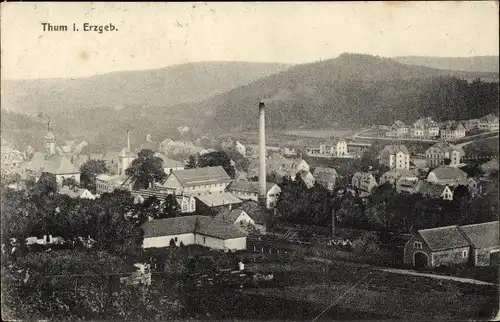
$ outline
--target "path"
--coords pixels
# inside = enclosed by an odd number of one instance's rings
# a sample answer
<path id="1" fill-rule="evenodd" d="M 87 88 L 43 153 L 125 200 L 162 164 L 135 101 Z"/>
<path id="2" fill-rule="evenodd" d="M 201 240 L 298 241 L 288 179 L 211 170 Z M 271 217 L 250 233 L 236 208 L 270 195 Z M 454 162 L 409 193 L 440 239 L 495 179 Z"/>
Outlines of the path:
<path id="1" fill-rule="evenodd" d="M 488 285 L 497 286 L 497 284 L 482 281 L 473 279 L 457 277 L 453 276 L 443 275 L 439 275 L 426 273 L 422 273 L 409 270 L 397 269 L 379 269 L 382 271 L 399 274 L 419 276 L 428 277 L 437 279 L 441 279 L 454 281 L 462 283 L 465 283 L 481 285 Z"/>

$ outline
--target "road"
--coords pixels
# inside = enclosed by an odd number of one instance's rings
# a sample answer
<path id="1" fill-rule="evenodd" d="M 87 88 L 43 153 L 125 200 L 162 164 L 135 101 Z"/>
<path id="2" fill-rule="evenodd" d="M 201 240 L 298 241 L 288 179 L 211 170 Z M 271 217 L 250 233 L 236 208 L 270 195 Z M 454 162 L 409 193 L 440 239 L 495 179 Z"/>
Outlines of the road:
<path id="1" fill-rule="evenodd" d="M 361 134 L 370 130 L 371 129 L 366 129 L 355 133 L 352 137 L 352 139 L 363 139 L 376 140 L 380 140 L 395 141 L 393 140 L 408 141 L 418 142 L 433 143 L 438 142 L 438 140 L 426 139 L 410 138 L 382 137 L 363 136 L 359 135 Z"/>
<path id="2" fill-rule="evenodd" d="M 479 137 L 463 143 L 458 144 L 454 145 L 459 148 L 463 148 L 463 147 L 472 143 L 478 140 L 483 138 L 484 137 Z M 500 137 L 499 136 L 498 134 L 495 136 L 491 137 L 487 137 L 487 139 L 496 138 Z"/>

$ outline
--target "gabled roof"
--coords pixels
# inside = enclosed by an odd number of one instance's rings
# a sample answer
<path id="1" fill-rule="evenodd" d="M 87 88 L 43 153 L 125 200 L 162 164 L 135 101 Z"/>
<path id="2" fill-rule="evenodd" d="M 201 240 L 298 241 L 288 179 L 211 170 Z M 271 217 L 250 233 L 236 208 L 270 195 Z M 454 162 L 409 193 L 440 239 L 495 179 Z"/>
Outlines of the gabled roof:
<path id="1" fill-rule="evenodd" d="M 438 180 L 446 180 L 455 179 L 459 180 L 459 181 L 467 178 L 467 174 L 463 171 L 455 167 L 445 166 L 441 166 L 431 171 L 429 174 L 432 173 L 435 175 Z"/>
<path id="2" fill-rule="evenodd" d="M 432 251 L 437 251 L 469 246 L 469 242 L 461 232 L 458 227 L 459 226 L 453 225 L 455 226 L 450 226 L 434 228 L 430 229 L 420 230 L 418 232 Z"/>
<path id="3" fill-rule="evenodd" d="M 460 231 L 461 231 L 473 247 L 478 248 L 486 248 L 495 246 L 499 246 L 499 221 L 494 221 L 492 222 L 483 223 L 461 226 L 459 226 Z"/>
<path id="4" fill-rule="evenodd" d="M 465 130 L 465 128 L 461 122 L 449 122 L 444 126 L 442 130 L 453 130 L 451 131 L 460 130 Z"/>
<path id="5" fill-rule="evenodd" d="M 409 152 L 405 145 L 386 145 L 383 149 L 381 153 L 387 152 L 392 155 L 397 153 L 402 152 L 405 154 L 409 154 Z"/>
<path id="6" fill-rule="evenodd" d="M 253 193 L 258 193 L 259 187 L 259 182 L 250 181 L 241 179 L 239 180 L 233 181 L 227 188 L 227 190 L 232 191 L 241 191 Z M 276 184 L 272 182 L 266 182 L 266 192 L 269 192 Z"/>
<path id="7" fill-rule="evenodd" d="M 181 170 L 174 170 L 171 175 L 175 176 L 179 182 L 183 187 L 187 187 L 220 183 L 227 183 L 231 181 L 231 179 L 221 165 L 214 167 L 208 167 L 191 169 Z"/>
<path id="8" fill-rule="evenodd" d="M 194 197 L 204 204 L 209 207 L 216 207 L 226 205 L 234 204 L 238 204 L 242 202 L 242 201 L 231 193 L 229 192 L 223 192 L 219 193 L 216 193 L 197 196 Z"/>
<path id="9" fill-rule="evenodd" d="M 66 156 L 54 155 L 46 159 L 44 153 L 35 153 L 32 159 L 26 166 L 26 168 L 36 171 L 45 172 L 55 174 L 74 174 L 81 172 L 71 163 L 70 158 Z"/>
<path id="10" fill-rule="evenodd" d="M 301 173 L 300 172 L 300 176 L 303 182 L 306 184 L 307 188 L 311 188 L 313 187 L 315 183 L 315 179 L 313 175 L 309 172 Z"/>
<path id="11" fill-rule="evenodd" d="M 395 125 L 399 128 L 407 127 L 404 122 L 400 121 L 401 120 L 397 120 L 392 124 Z"/>
<path id="12" fill-rule="evenodd" d="M 338 177 L 338 173 L 337 172 L 334 168 L 324 167 L 316 167 L 314 171 L 313 175 L 316 179 L 317 180 L 323 182 L 335 182 Z"/>
<path id="13" fill-rule="evenodd" d="M 234 209 L 230 211 L 224 210 L 218 213 L 214 218 L 215 219 L 222 223 L 230 224 L 234 224 L 237 219 L 243 214 L 247 214 L 244 210 L 240 209 Z"/>
<path id="14" fill-rule="evenodd" d="M 459 148 L 446 142 L 438 142 L 429 148 L 426 152 L 426 154 L 428 150 L 432 148 L 437 148 L 443 151 L 443 152 L 447 152 L 451 153 L 453 151 L 457 151 L 461 153 L 461 155 L 463 155 L 465 154 L 462 148 Z"/>
<path id="15" fill-rule="evenodd" d="M 424 196 L 436 199 L 440 199 L 443 192 L 447 186 L 445 185 L 441 185 L 435 184 L 428 182 L 422 182 L 422 183 L 419 188 L 419 193 L 420 193 Z"/>
<path id="16" fill-rule="evenodd" d="M 246 234 L 238 230 L 231 224 L 224 224 L 217 221 L 212 218 L 204 216 L 184 216 L 178 217 L 152 220 L 145 223 L 141 226 L 144 232 L 144 238 L 165 236 L 192 233 L 196 233 L 223 239 L 228 239 L 248 236 Z"/>
<path id="17" fill-rule="evenodd" d="M 82 196 L 83 194 L 87 192 L 87 193 L 92 194 L 87 189 L 81 188 L 72 189 L 72 188 L 65 186 L 63 187 L 61 187 L 58 192 L 60 194 L 66 195 L 72 198 L 78 198 Z"/>

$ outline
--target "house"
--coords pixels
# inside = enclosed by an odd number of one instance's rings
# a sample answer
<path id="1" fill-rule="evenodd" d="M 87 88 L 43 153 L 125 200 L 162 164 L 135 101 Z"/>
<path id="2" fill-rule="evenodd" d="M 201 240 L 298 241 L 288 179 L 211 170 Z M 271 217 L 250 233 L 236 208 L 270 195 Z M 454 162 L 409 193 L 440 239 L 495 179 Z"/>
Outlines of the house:
<path id="1" fill-rule="evenodd" d="M 224 224 L 212 218 L 204 216 L 197 216 L 186 216 L 162 219 L 149 220 L 141 226 L 144 233 L 143 248 L 158 248 L 169 247 L 173 242 L 176 246 L 185 245 L 201 245 L 209 248 L 229 251 L 246 250 L 246 241 L 247 235 L 230 224 Z"/>
<path id="2" fill-rule="evenodd" d="M 155 157 L 158 157 L 162 159 L 163 163 L 163 167 L 165 174 L 169 175 L 172 171 L 183 170 L 185 169 L 185 165 L 183 163 L 169 158 L 163 154 L 159 153 L 155 153 Z"/>
<path id="3" fill-rule="evenodd" d="M 413 124 L 414 128 L 412 129 L 418 129 L 422 131 L 419 131 L 413 133 L 418 133 L 419 135 L 413 137 L 435 137 L 439 136 L 440 129 L 438 123 L 434 121 L 431 117 L 423 117 L 419 119 Z"/>
<path id="4" fill-rule="evenodd" d="M 344 156 L 348 154 L 347 147 L 347 143 L 344 139 L 338 138 L 322 144 L 321 143 L 319 153 L 323 155 L 340 156 Z"/>
<path id="5" fill-rule="evenodd" d="M 427 131 L 422 128 L 414 127 L 415 128 L 410 128 L 409 132 L 410 136 L 410 137 L 415 138 L 423 138 L 424 136 L 424 132 Z"/>
<path id="6" fill-rule="evenodd" d="M 438 199 L 449 200 L 449 201 L 453 200 L 453 191 L 454 187 L 451 187 L 447 185 L 441 185 L 428 182 L 422 182 L 422 183 L 419 187 L 419 188 L 418 192 L 421 194 L 425 197 L 432 199 Z"/>
<path id="7" fill-rule="evenodd" d="M 326 189 L 330 191 L 333 191 L 335 187 L 337 179 L 338 179 L 338 175 L 337 171 L 333 168 L 325 167 L 316 167 L 314 170 L 313 175 L 315 179 L 316 183 L 317 183 L 322 186 Z"/>
<path id="8" fill-rule="evenodd" d="M 410 264 L 418 268 L 432 268 L 442 266 L 447 266 L 453 264 L 466 264 L 469 260 L 470 243 L 456 225 L 429 229 L 420 230 L 405 244 L 404 251 L 404 264 Z"/>
<path id="9" fill-rule="evenodd" d="M 489 114 L 479 119 L 479 129 L 485 131 L 499 131 L 499 117 L 492 114 Z"/>
<path id="10" fill-rule="evenodd" d="M 402 179 L 412 181 L 418 181 L 418 176 L 416 172 L 414 171 L 402 169 L 396 169 L 385 172 L 380 178 L 380 185 L 384 184 L 385 183 L 394 184 L 398 181 Z"/>
<path id="11" fill-rule="evenodd" d="M 61 186 L 64 179 L 73 178 L 78 184 L 80 181 L 80 171 L 71 162 L 70 156 L 48 155 L 38 152 L 36 152 L 31 160 L 25 164 L 22 165 L 23 172 L 23 178 L 33 177 L 37 180 L 41 175 L 43 173 L 49 173 L 55 175 L 57 184 Z"/>
<path id="12" fill-rule="evenodd" d="M 362 172 L 357 172 L 353 175 L 352 182 L 352 186 L 359 191 L 361 197 L 366 197 L 370 195 L 375 187 L 379 186 L 378 185 L 375 178 L 372 173 Z"/>
<path id="13" fill-rule="evenodd" d="M 96 196 L 92 194 L 89 190 L 83 188 L 73 187 L 64 186 L 64 187 L 59 188 L 58 193 L 61 194 L 66 195 L 72 198 L 87 199 L 93 200 L 96 199 Z"/>
<path id="14" fill-rule="evenodd" d="M 448 143 L 444 142 L 439 142 L 427 149 L 425 153 L 428 167 L 432 168 L 444 165 L 445 159 L 450 159 L 450 166 L 456 166 L 460 164 L 461 159 L 465 154 L 462 148 L 458 148 Z"/>
<path id="15" fill-rule="evenodd" d="M 170 191 L 170 193 L 187 195 L 199 195 L 219 193 L 223 193 L 231 181 L 231 179 L 221 165 L 215 167 L 209 167 L 181 170 L 174 170 L 162 184 L 157 185 L 158 188 Z"/>
<path id="16" fill-rule="evenodd" d="M 286 157 L 295 157 L 298 155 L 298 151 L 296 147 L 292 146 L 285 146 L 281 148 L 281 154 Z M 273 147 L 266 147 L 266 150 L 273 151 Z"/>
<path id="17" fill-rule="evenodd" d="M 441 139 L 443 139 L 447 141 L 449 140 L 453 140 L 465 137 L 466 130 L 465 128 L 461 122 L 448 122 L 440 131 L 441 135 Z"/>
<path id="18" fill-rule="evenodd" d="M 96 177 L 96 193 L 100 195 L 104 193 L 112 193 L 115 189 L 131 191 L 133 183 L 130 177 L 126 175 L 113 175 L 101 174 Z"/>
<path id="19" fill-rule="evenodd" d="M 301 158 L 295 159 L 289 159 L 284 157 L 277 154 L 273 154 L 268 157 L 266 161 L 267 173 L 270 174 L 274 172 L 279 177 L 284 177 L 286 176 L 291 178 L 291 180 L 295 180 L 296 174 L 304 172 L 306 173 L 310 171 L 309 165 L 306 161 Z M 257 160 L 254 164 L 253 168 L 259 169 Z"/>
<path id="20" fill-rule="evenodd" d="M 304 183 L 306 185 L 307 189 L 310 189 L 314 187 L 316 181 L 314 176 L 310 173 L 312 172 L 301 172 L 300 175 L 301 179 Z"/>
<path id="21" fill-rule="evenodd" d="M 238 152 L 239 153 L 243 156 L 247 155 L 246 154 L 246 148 L 243 144 L 238 141 L 236 141 L 235 144 L 235 148 Z"/>
<path id="22" fill-rule="evenodd" d="M 213 218 L 223 224 L 229 225 L 233 225 L 237 229 L 245 233 L 250 233 L 254 229 L 259 230 L 255 222 L 244 210 L 240 209 L 234 209 L 230 211 L 222 211 Z"/>
<path id="23" fill-rule="evenodd" d="M 410 164 L 410 154 L 405 145 L 388 145 L 383 148 L 380 154 L 380 158 L 379 160 L 380 164 L 386 165 L 391 169 L 400 169 L 409 170 Z"/>
<path id="24" fill-rule="evenodd" d="M 498 264 L 498 256 L 500 247 L 499 244 L 499 222 L 497 221 L 468 225 L 458 227 L 469 242 L 470 246 L 470 250 L 469 254 L 472 256 L 474 265 L 477 266 L 488 266 L 492 264 Z"/>
<path id="25" fill-rule="evenodd" d="M 391 137 L 404 137 L 408 136 L 409 129 L 407 125 L 406 125 L 401 121 L 397 120 L 389 126 L 388 130 L 386 132 L 386 136 Z"/>
<path id="26" fill-rule="evenodd" d="M 457 186 L 461 184 L 467 186 L 467 174 L 463 171 L 457 168 L 448 166 L 442 166 L 433 170 L 428 174 L 427 178 L 427 182 L 443 185 Z"/>
<path id="27" fill-rule="evenodd" d="M 468 119 L 470 120 L 465 120 L 463 123 L 466 130 L 467 131 L 472 131 L 479 130 L 480 128 L 480 120 L 478 119 Z"/>
<path id="28" fill-rule="evenodd" d="M 219 193 L 210 193 L 197 196 L 194 196 L 196 200 L 196 208 L 198 213 L 202 213 L 208 215 L 214 215 L 220 211 L 225 210 L 232 210 L 234 206 L 241 204 L 242 200 L 237 197 L 229 192 L 223 192 Z"/>
<path id="29" fill-rule="evenodd" d="M 237 197 L 242 200 L 249 200 L 258 201 L 259 187 L 259 183 L 245 180 L 241 179 L 242 180 L 235 180 L 227 187 L 226 191 L 233 193 Z M 273 209 L 281 192 L 281 188 L 277 184 L 270 182 L 266 182 L 266 209 Z"/>
<path id="30" fill-rule="evenodd" d="M 494 264 L 494 261 L 498 261 L 499 243 L 499 227 L 498 222 L 489 222 L 485 223 L 461 226 L 449 226 L 420 230 L 405 244 L 404 251 L 404 263 L 409 264 L 418 268 L 432 268 L 436 267 L 470 263 L 476 266 L 486 266 Z"/>
<path id="31" fill-rule="evenodd" d="M 154 189 L 138 189 L 131 192 L 134 199 L 135 204 L 142 203 L 147 199 L 154 196 L 160 201 L 160 205 L 164 203 L 166 198 L 171 194 L 167 191 Z M 175 195 L 175 198 L 179 207 L 179 211 L 184 214 L 187 213 L 194 213 L 196 210 L 196 201 L 193 196 Z"/>

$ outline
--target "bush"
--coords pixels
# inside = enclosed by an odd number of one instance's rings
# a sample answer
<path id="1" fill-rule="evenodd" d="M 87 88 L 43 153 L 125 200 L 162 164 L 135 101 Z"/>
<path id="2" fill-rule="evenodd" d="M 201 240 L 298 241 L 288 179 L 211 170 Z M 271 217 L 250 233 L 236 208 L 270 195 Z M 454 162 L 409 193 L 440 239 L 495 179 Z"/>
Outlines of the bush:
<path id="1" fill-rule="evenodd" d="M 377 234 L 373 232 L 369 232 L 361 234 L 361 236 L 354 240 L 352 244 L 354 252 L 358 253 L 369 254 L 373 255 L 379 253 L 380 249 L 379 245 L 380 241 Z"/>

